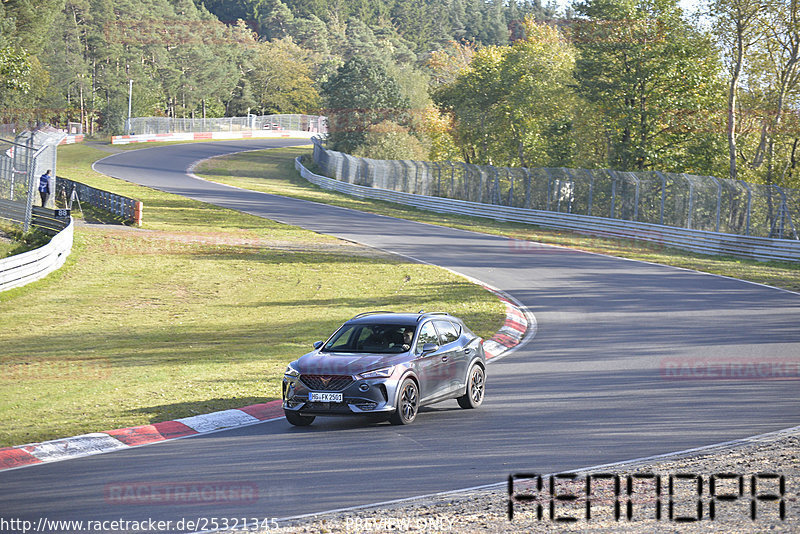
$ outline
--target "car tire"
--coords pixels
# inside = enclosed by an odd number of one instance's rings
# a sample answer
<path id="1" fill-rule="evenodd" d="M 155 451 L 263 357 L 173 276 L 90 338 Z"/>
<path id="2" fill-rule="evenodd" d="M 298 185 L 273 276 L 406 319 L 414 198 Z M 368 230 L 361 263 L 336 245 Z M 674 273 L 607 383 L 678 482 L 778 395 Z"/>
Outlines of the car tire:
<path id="1" fill-rule="evenodd" d="M 295 426 L 308 426 L 315 420 L 315 416 L 308 416 L 302 415 L 294 411 L 284 410 L 285 415 L 288 422 Z"/>
<path id="2" fill-rule="evenodd" d="M 419 391 L 416 382 L 410 378 L 406 378 L 402 382 L 398 392 L 397 407 L 394 413 L 390 416 L 389 421 L 394 425 L 404 425 L 412 423 L 416 418 L 419 406 Z"/>
<path id="3" fill-rule="evenodd" d="M 479 407 L 482 404 L 485 392 L 485 372 L 482 366 L 474 363 L 467 376 L 467 384 L 465 394 L 457 399 L 459 406 L 465 409 L 471 409 Z"/>

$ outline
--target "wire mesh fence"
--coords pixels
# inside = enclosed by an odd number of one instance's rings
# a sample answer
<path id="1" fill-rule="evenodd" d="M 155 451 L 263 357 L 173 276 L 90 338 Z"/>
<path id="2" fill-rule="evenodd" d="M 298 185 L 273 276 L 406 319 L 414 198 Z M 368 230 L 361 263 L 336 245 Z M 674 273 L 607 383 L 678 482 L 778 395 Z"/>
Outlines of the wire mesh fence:
<path id="1" fill-rule="evenodd" d="M 46 127 L 34 130 L 26 130 L 12 139 L 0 138 L 0 217 L 22 225 L 26 233 L 30 228 L 32 217 L 32 208 L 37 198 L 39 177 L 50 169 L 51 175 L 49 182 L 49 193 L 44 207 L 51 208 L 55 206 L 57 147 L 67 134 L 53 128 Z"/>
<path id="2" fill-rule="evenodd" d="M 601 217 L 723 233 L 797 240 L 800 220 L 800 191 L 713 177 L 655 171 L 641 172 L 626 172 L 607 169 L 517 168 L 483 166 L 457 162 L 387 161 L 356 157 L 325 149 L 320 138 L 315 138 L 313 159 L 324 175 L 352 184 L 416 194 L 536 210 Z"/>
<path id="3" fill-rule="evenodd" d="M 125 132 L 131 135 L 206 132 L 231 132 L 261 130 L 281 130 L 302 131 L 322 134 L 327 132 L 325 117 L 295 114 L 283 114 L 260 116 L 252 115 L 244 117 L 198 118 L 140 117 L 128 119 Z"/>

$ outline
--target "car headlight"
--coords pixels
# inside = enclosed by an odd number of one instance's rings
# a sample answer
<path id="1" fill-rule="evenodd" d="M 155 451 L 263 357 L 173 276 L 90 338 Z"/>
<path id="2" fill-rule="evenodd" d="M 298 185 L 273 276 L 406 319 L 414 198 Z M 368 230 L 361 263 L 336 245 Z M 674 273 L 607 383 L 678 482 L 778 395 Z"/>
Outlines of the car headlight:
<path id="1" fill-rule="evenodd" d="M 395 367 L 391 366 L 389 367 L 383 368 L 375 370 L 362 373 L 356 376 L 361 379 L 378 378 L 386 378 L 390 376 L 393 372 Z"/>
<path id="2" fill-rule="evenodd" d="M 285 376 L 296 378 L 300 376 L 300 373 L 289 364 L 284 372 Z"/>

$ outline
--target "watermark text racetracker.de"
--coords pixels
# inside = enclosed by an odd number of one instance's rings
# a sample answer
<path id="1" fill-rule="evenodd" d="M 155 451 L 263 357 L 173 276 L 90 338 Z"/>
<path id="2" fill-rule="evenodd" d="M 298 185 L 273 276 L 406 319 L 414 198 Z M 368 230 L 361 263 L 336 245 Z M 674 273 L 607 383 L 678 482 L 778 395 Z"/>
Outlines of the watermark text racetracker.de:
<path id="1" fill-rule="evenodd" d="M 43 517 L 35 521 L 17 518 L 0 516 L 0 532 L 11 532 L 24 534 L 33 533 L 54 533 L 65 532 L 76 533 L 80 532 L 95 533 L 123 532 L 128 533 L 152 533 L 182 531 L 190 532 L 211 530 L 227 531 L 265 531 L 279 528 L 277 518 L 235 517 L 207 517 L 185 518 L 173 520 L 159 520 L 147 518 L 137 520 L 120 518 L 116 519 L 92 520 L 56 520 Z"/>
<path id="2" fill-rule="evenodd" d="M 800 380 L 800 359 L 762 358 L 663 358 L 660 363 L 660 373 L 662 378 L 666 380 Z"/>
<path id="3" fill-rule="evenodd" d="M 260 494 L 258 484 L 254 482 L 242 481 L 221 482 L 215 481 L 160 482 L 119 482 L 106 484 L 104 488 L 104 501 L 110 505 L 188 505 L 229 503 L 244 504 L 250 504 L 259 500 Z"/>

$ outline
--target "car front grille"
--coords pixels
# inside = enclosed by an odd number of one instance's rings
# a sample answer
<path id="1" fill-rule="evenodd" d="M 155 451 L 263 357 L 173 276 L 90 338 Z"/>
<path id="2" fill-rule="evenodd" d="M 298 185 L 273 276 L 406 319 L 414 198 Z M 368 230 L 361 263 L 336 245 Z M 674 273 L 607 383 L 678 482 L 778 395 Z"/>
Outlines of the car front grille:
<path id="1" fill-rule="evenodd" d="M 342 391 L 354 382 L 351 376 L 341 375 L 302 375 L 300 379 L 309 389 L 323 391 Z"/>

